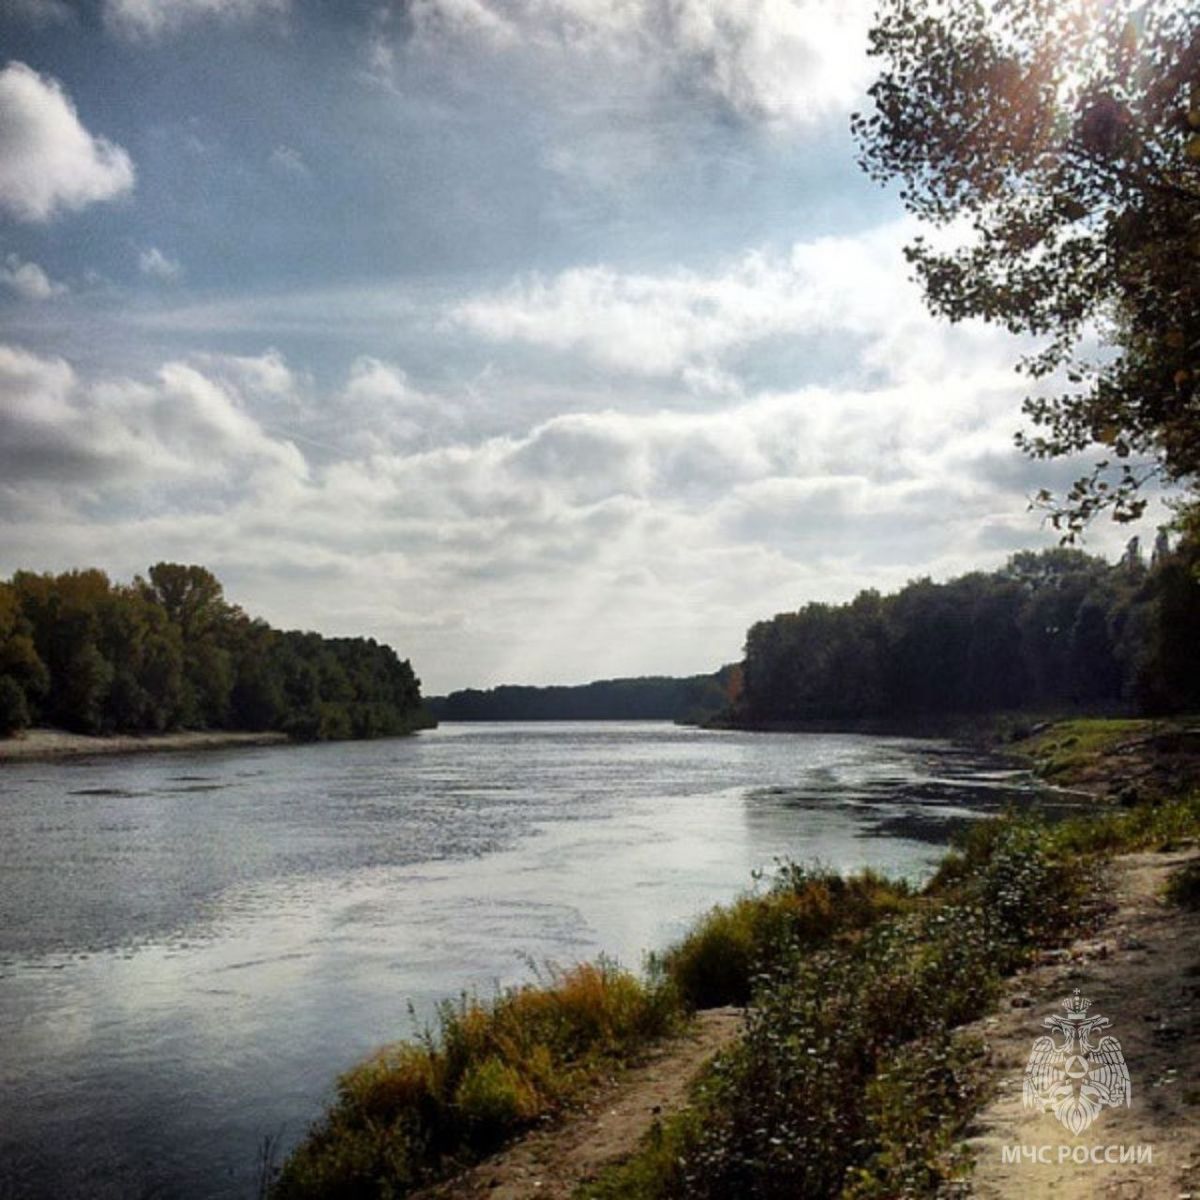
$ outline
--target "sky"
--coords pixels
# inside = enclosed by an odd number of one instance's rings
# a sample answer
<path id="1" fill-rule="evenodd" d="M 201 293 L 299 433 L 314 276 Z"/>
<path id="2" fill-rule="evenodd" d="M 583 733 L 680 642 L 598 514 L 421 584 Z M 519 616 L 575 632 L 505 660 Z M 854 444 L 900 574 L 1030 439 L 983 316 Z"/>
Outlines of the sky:
<path id="1" fill-rule="evenodd" d="M 161 559 L 208 565 L 237 604 L 277 625 L 383 639 L 412 661 L 429 695 L 460 687 L 706 671 L 739 657 L 747 626 L 780 610 L 999 565 L 1015 550 L 1055 544 L 1027 499 L 1039 487 L 1064 488 L 1082 463 L 1030 463 L 1012 445 L 1027 384 L 1012 369 L 1025 344 L 991 326 L 942 324 L 926 314 L 901 252 L 918 230 L 895 195 L 859 170 L 848 117 L 867 104 L 869 3 L 802 0 L 4 0 L 0 7 L 0 573 L 99 566 L 123 581 Z M 1131 531 L 1100 523 L 1084 548 L 1111 555 Z"/>

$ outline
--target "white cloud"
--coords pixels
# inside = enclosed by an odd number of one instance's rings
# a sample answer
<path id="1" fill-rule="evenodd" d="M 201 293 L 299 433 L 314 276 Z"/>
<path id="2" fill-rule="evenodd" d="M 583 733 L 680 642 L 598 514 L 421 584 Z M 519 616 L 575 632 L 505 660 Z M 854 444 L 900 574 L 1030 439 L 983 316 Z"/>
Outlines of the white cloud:
<path id="1" fill-rule="evenodd" d="M 504 0 L 417 0 L 411 14 L 420 39 L 427 45 L 463 44 L 495 53 L 524 53 L 541 60 L 550 58 L 607 64 L 595 74 L 610 86 L 613 68 L 644 79 L 648 74 L 690 93 L 706 95 L 740 117 L 792 124 L 807 124 L 828 114 L 847 110 L 857 100 L 869 75 L 865 38 L 873 6 L 864 0 L 832 4 L 824 0 Z M 376 68 L 382 60 L 373 42 Z"/>
<path id="2" fill-rule="evenodd" d="M 908 279 L 901 248 L 912 231 L 907 220 L 854 237 L 828 237 L 794 244 L 788 253 L 750 252 L 708 274 L 683 269 L 657 274 L 624 273 L 603 265 L 569 269 L 549 279 L 538 276 L 521 278 L 499 291 L 470 297 L 449 308 L 448 320 L 490 340 L 539 346 L 566 355 L 582 355 L 600 368 L 645 376 L 681 376 L 697 391 L 729 392 L 732 380 L 726 360 L 772 339 L 826 338 L 826 355 L 833 335 L 853 350 L 857 369 L 877 371 L 887 378 L 934 377 L 939 366 L 954 371 L 944 352 L 965 342 L 997 348 L 1006 338 L 977 324 L 950 330 L 927 314 L 917 286 Z"/>
<path id="3" fill-rule="evenodd" d="M 174 33 L 190 23 L 207 19 L 230 21 L 247 20 L 259 15 L 285 12 L 289 6 L 289 0 L 104 0 L 105 23 L 125 36 L 149 38 Z"/>
<path id="4" fill-rule="evenodd" d="M 21 260 L 16 254 L 9 254 L 0 267 L 0 282 L 22 299 L 37 301 L 45 300 L 64 294 L 69 290 L 66 285 L 52 280 L 38 264 Z"/>
<path id="5" fill-rule="evenodd" d="M 254 396 L 289 398 L 300 389 L 301 381 L 288 365 L 278 350 L 269 349 L 260 355 L 250 356 L 204 354 L 196 356 L 210 374 L 227 380 L 234 389 Z"/>
<path id="6" fill-rule="evenodd" d="M 173 281 L 181 276 L 182 268 L 178 261 L 170 258 L 156 247 L 151 246 L 140 251 L 138 255 L 138 267 L 140 272 L 149 277 L 163 281 Z"/>
<path id="7" fill-rule="evenodd" d="M 329 397 L 320 408 L 321 418 L 319 436 L 342 454 L 372 455 L 444 444 L 461 434 L 461 406 L 444 396 L 432 395 L 414 386 L 404 371 L 395 364 L 370 356 L 361 356 L 352 363 L 346 384 L 338 394 Z"/>
<path id="8" fill-rule="evenodd" d="M 19 220 L 44 222 L 63 210 L 75 210 L 128 193 L 134 185 L 134 167 L 125 149 L 89 132 L 81 123 L 74 105 L 57 80 L 42 75 L 20 62 L 12 61 L 0 71 L 0 208 Z"/>
<path id="9" fill-rule="evenodd" d="M 166 362 L 151 383 L 121 378 L 82 381 L 64 359 L 42 357 L 0 342 L 0 391 L 5 397 L 0 416 L 0 477 L 28 488 L 43 485 L 64 495 L 76 488 L 125 491 L 154 480 L 184 486 L 202 481 L 230 483 L 249 471 L 265 471 L 273 478 L 303 476 L 307 468 L 302 457 L 291 443 L 270 437 L 246 411 L 239 395 L 185 362 Z"/>
<path id="10" fill-rule="evenodd" d="M 442 36 L 480 38 L 494 46 L 510 45 L 518 40 L 518 30 L 509 17 L 498 12 L 484 0 L 417 0 L 413 7 L 413 21 L 425 36 Z"/>

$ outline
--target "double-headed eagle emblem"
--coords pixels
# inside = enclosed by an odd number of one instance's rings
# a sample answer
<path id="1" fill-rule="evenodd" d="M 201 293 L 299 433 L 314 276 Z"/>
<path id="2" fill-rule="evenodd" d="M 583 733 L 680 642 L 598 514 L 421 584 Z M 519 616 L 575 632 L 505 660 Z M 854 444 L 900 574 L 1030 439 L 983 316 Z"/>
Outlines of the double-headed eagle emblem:
<path id="1" fill-rule="evenodd" d="M 1062 1002 L 1066 1015 L 1047 1016 L 1041 1023 L 1052 1032 L 1036 1038 L 1024 1072 L 1023 1106 L 1053 1113 L 1074 1136 L 1082 1133 L 1105 1107 L 1129 1106 L 1131 1097 L 1130 1076 L 1119 1041 L 1111 1035 L 1104 1035 L 1093 1045 L 1092 1035 L 1112 1024 L 1107 1017 L 1087 1015 L 1091 1002 L 1076 991 Z M 1061 1042 L 1055 1039 L 1055 1034 L 1061 1035 Z"/>

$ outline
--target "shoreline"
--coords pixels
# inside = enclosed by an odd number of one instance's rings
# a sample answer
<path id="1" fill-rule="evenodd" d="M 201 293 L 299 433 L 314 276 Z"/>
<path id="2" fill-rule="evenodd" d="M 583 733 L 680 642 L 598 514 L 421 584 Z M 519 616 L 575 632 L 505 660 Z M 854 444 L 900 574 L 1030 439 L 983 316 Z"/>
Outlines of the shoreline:
<path id="1" fill-rule="evenodd" d="M 120 734 L 105 736 L 84 735 L 51 728 L 38 727 L 26 730 L 19 736 L 0 739 L 0 764 L 55 761 L 66 759 L 129 754 L 155 753 L 285 744 L 291 741 L 287 734 L 274 731 L 204 731 L 188 730 L 159 734 Z"/>
<path id="2" fill-rule="evenodd" d="M 1029 823 L 1014 814 L 981 824 L 918 890 L 868 871 L 847 878 L 786 869 L 770 889 L 714 908 L 660 958 L 658 982 L 608 976 L 583 1005 L 576 973 L 447 1012 L 439 1039 L 393 1044 L 344 1075 L 341 1095 L 283 1164 L 268 1163 L 267 1181 L 274 1200 L 315 1200 L 341 1181 L 346 1166 L 402 1195 L 441 1200 L 525 1197 L 531 1183 L 552 1200 L 668 1200 L 678 1195 L 725 1196 L 763 1182 L 767 1161 L 802 1193 L 826 1194 L 828 1180 L 857 1180 L 854 1195 L 933 1194 L 969 1186 L 971 1157 L 995 1200 L 1029 1196 L 1028 1180 L 987 1178 L 986 1153 L 1011 1142 L 1012 1092 L 1042 1008 L 1053 1008 L 1065 983 L 1083 983 L 1124 1020 L 1140 1092 L 1175 1081 L 1179 1028 L 1162 1017 L 1163 999 L 1185 1011 L 1197 963 L 1181 974 L 1179 956 L 1194 957 L 1197 919 L 1163 893 L 1172 884 L 1183 897 L 1200 860 L 1196 830 L 1200 744 L 1194 716 L 1168 722 L 1124 719 L 1063 721 L 1003 746 L 1042 779 L 1095 799 L 1090 810 L 1062 823 Z M 616 1043 L 586 1038 L 582 1064 L 539 1043 L 541 1010 L 605 1009 L 605 993 L 626 991 L 686 1026 L 689 1013 L 737 1012 L 749 1000 L 751 1016 L 722 1043 L 718 1087 L 655 1025 Z M 1139 1200 L 1190 1184 L 1196 1140 L 1183 1138 L 1178 1114 L 1153 1103 L 1131 1126 L 1123 1113 L 1109 1119 L 1115 1133 L 1158 1143 L 1156 1175 L 1135 1171 L 1123 1180 Z M 684 1107 L 667 1106 L 620 1070 L 645 1053 L 663 1056 L 662 1071 L 684 1079 Z M 1050 1195 L 1095 1195 L 1096 1176 L 1073 1168 L 1056 1176 Z M 422 1119 L 429 1123 L 432 1154 L 393 1139 Z M 833 1076 L 809 1055 L 853 1038 Z M 597 1071 L 619 1079 L 614 1092 L 565 1085 Z M 796 1158 L 775 1129 L 804 1134 L 807 1153 Z M 901 1013 L 876 1006 L 872 997 L 895 990 L 904 998 Z M 1004 1031 L 1014 1048 L 1012 1063 L 992 1053 Z M 1142 1028 L 1165 1042 L 1154 1057 Z M 1054 966 L 1045 987 L 1032 986 L 1047 963 Z M 1144 877 L 1129 904 L 1130 870 Z M 1104 978 L 1091 978 L 1084 967 L 1103 963 Z M 687 1104 L 687 1079 L 700 1080 Z"/>

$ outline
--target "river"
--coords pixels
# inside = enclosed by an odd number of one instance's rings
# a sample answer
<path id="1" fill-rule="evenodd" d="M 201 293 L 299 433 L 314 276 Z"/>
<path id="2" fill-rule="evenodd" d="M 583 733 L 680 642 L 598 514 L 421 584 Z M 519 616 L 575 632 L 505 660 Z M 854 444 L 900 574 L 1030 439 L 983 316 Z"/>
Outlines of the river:
<path id="1" fill-rule="evenodd" d="M 408 739 L 135 756 L 0 767 L 0 1198 L 252 1198 L 259 1144 L 268 1135 L 286 1150 L 324 1108 L 338 1073 L 381 1043 L 410 1035 L 440 998 L 531 978 L 532 964 L 568 963 L 604 952 L 636 968 L 646 950 L 670 943 L 702 910 L 752 884 L 752 874 L 782 856 L 849 869 L 868 864 L 915 878 L 928 870 L 953 827 L 1030 793 L 1028 781 L 939 742 L 851 735 L 710 733 L 655 722 L 449 725 Z"/>

